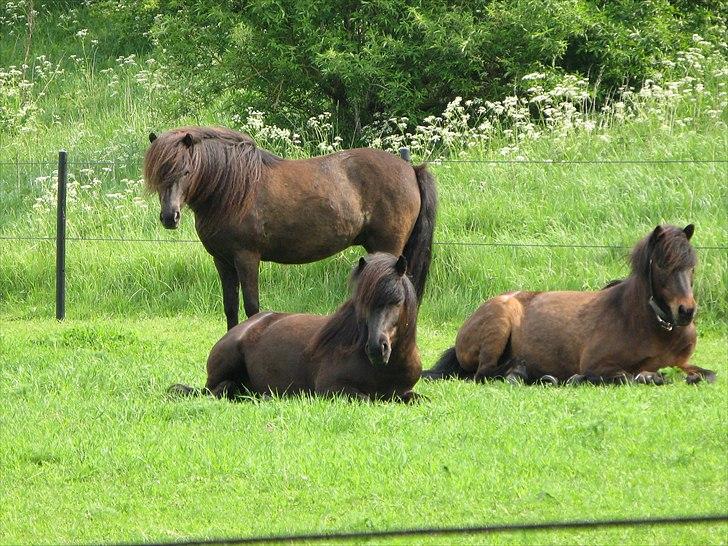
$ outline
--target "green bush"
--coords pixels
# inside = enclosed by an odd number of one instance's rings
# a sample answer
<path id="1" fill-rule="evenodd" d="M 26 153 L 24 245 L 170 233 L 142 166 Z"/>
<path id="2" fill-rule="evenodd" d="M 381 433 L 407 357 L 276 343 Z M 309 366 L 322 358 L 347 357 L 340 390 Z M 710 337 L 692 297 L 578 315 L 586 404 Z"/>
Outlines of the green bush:
<path id="1" fill-rule="evenodd" d="M 531 82 L 520 79 L 533 71 L 555 76 L 570 73 L 588 77 L 604 95 L 625 84 L 638 85 L 662 67 L 660 61 L 690 47 L 695 33 L 715 41 L 723 39 L 727 0 L 455 0 L 372 0 L 366 1 L 296 0 L 142 0 L 89 0 L 81 4 L 62 1 L 36 5 L 40 16 L 59 22 L 47 35 L 32 38 L 55 45 L 64 34 L 73 37 L 80 28 L 89 28 L 94 37 L 94 61 L 134 53 L 148 54 L 163 64 L 167 89 L 160 93 L 171 117 L 197 117 L 203 111 L 244 117 L 249 107 L 267 112 L 267 120 L 284 127 L 299 127 L 310 116 L 323 111 L 333 112 L 336 131 L 347 137 L 358 135 L 362 127 L 371 124 L 376 113 L 408 118 L 410 124 L 419 123 L 428 115 L 441 113 L 456 96 L 494 100 L 523 91 Z M 0 11 L 0 26 L 16 32 L 16 48 L 22 46 L 22 20 L 33 4 L 21 0 Z"/>
<path id="2" fill-rule="evenodd" d="M 689 46 L 693 32 L 709 36 L 720 23 L 725 1 L 694 2 L 659 0 L 499 0 L 484 2 L 479 0 L 435 1 L 383 0 L 339 2 L 316 0 L 228 0 L 212 4 L 202 0 L 161 2 L 153 33 L 158 48 L 164 49 L 170 77 L 180 82 L 170 98 L 176 111 L 191 112 L 216 100 L 224 110 L 243 112 L 250 106 L 271 112 L 271 121 L 284 124 L 305 119 L 314 112 L 329 110 L 336 113 L 342 132 L 356 132 L 378 112 L 420 120 L 428 114 L 439 113 L 454 96 L 497 98 L 512 91 L 523 75 L 534 71 L 579 73 L 599 82 L 604 93 L 629 82 L 637 83 L 649 77 L 662 57 Z"/>

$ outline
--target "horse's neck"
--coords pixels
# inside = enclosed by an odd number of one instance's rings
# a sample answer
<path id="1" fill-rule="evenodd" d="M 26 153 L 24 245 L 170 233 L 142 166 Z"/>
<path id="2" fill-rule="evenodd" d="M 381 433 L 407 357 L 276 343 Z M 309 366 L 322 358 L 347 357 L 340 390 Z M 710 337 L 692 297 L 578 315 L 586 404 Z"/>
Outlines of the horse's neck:
<path id="1" fill-rule="evenodd" d="M 622 283 L 619 301 L 619 309 L 622 320 L 634 328 L 642 328 L 652 325 L 655 321 L 653 314 L 649 306 L 649 288 L 645 279 L 635 275 L 631 275 Z"/>

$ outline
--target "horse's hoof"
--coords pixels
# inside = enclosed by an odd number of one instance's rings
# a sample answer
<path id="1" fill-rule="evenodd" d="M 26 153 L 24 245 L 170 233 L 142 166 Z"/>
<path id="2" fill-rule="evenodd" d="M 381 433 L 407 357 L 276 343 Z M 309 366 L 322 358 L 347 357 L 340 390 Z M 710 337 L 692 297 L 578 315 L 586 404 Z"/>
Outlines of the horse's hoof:
<path id="1" fill-rule="evenodd" d="M 686 376 L 685 381 L 688 384 L 695 384 L 699 383 L 702 379 L 702 377 L 697 373 L 691 373 Z"/>
<path id="2" fill-rule="evenodd" d="M 634 377 L 634 381 L 641 384 L 662 385 L 665 383 L 664 377 L 660 374 L 655 372 L 641 372 Z"/>
<path id="3" fill-rule="evenodd" d="M 566 385 L 569 386 L 573 386 L 582 384 L 586 380 L 586 376 L 585 376 L 581 374 L 574 374 L 566 381 Z"/>
<path id="4" fill-rule="evenodd" d="M 696 384 L 702 381 L 705 381 L 709 383 L 714 383 L 717 378 L 716 373 L 712 371 L 707 371 L 703 373 L 691 373 L 687 375 L 685 379 L 686 383 L 691 384 Z"/>
<path id="5" fill-rule="evenodd" d="M 505 378 L 505 381 L 512 385 L 520 385 L 524 383 L 524 379 L 521 375 L 513 373 L 508 373 Z"/>
<path id="6" fill-rule="evenodd" d="M 548 374 L 543 376 L 539 379 L 538 383 L 544 386 L 558 386 L 559 384 L 559 380 L 555 377 L 551 375 Z"/>
<path id="7" fill-rule="evenodd" d="M 194 389 L 188 386 L 181 384 L 173 384 L 167 389 L 167 393 L 172 395 L 179 396 L 189 396 L 194 393 Z"/>
<path id="8" fill-rule="evenodd" d="M 429 397 L 413 391 L 407 391 L 401 395 L 401 401 L 406 404 L 414 404 L 422 402 L 426 402 L 430 400 Z"/>

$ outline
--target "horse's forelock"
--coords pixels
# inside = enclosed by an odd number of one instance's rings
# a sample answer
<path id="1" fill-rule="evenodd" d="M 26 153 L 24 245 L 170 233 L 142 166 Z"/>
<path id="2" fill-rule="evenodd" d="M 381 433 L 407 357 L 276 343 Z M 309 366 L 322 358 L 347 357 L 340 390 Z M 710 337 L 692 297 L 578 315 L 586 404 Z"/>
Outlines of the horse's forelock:
<path id="1" fill-rule="evenodd" d="M 143 170 L 146 188 L 152 192 L 157 192 L 168 184 L 176 170 L 181 171 L 183 167 L 180 160 L 183 154 L 188 153 L 186 147 L 181 141 L 186 133 L 180 133 L 176 131 L 168 131 L 158 136 L 150 145 L 145 154 Z"/>
<path id="2" fill-rule="evenodd" d="M 414 335 L 418 305 L 414 286 L 407 275 L 399 275 L 396 270 L 397 257 L 384 253 L 370 255 L 365 267 L 356 274 L 355 282 L 356 286 L 353 297 L 356 304 L 358 319 L 363 320 L 368 313 L 376 307 L 402 301 L 403 309 L 400 315 L 400 327 L 397 334 L 403 339 Z"/>
<path id="3" fill-rule="evenodd" d="M 264 166 L 272 164 L 279 158 L 257 147 L 252 138 L 245 134 L 227 128 L 190 126 L 165 132 L 152 142 L 145 155 L 144 174 L 147 188 L 157 193 L 165 184 L 179 176 L 186 165 L 185 156 L 189 154 L 190 179 L 186 194 L 186 201 L 201 218 L 203 225 L 216 225 L 215 218 L 242 218 L 248 211 L 254 194 L 262 176 Z M 191 147 L 185 141 L 192 141 Z"/>
<path id="4" fill-rule="evenodd" d="M 655 250 L 655 259 L 660 267 L 671 272 L 687 270 L 695 267 L 697 263 L 697 255 L 694 248 L 689 241 L 683 230 L 674 226 L 669 226 L 662 235 Z"/>
<path id="5" fill-rule="evenodd" d="M 350 280 L 353 285 L 353 295 L 329 319 L 306 350 L 312 358 L 322 357 L 326 354 L 338 351 L 350 353 L 365 342 L 366 327 L 363 321 L 371 310 L 378 305 L 384 305 L 396 300 L 401 296 L 404 300 L 398 328 L 398 341 L 403 341 L 406 345 L 414 344 L 418 306 L 415 289 L 408 277 L 398 275 L 395 269 L 396 257 L 382 253 L 369 256 L 365 267 L 361 270 L 355 269 Z"/>
<path id="6" fill-rule="evenodd" d="M 680 271 L 693 268 L 697 263 L 697 254 L 682 229 L 675 226 L 667 225 L 661 227 L 661 231 L 654 244 L 650 244 L 652 232 L 637 243 L 633 249 L 630 258 L 633 273 L 639 275 L 646 275 L 649 270 L 650 259 L 661 268 L 669 272 Z"/>

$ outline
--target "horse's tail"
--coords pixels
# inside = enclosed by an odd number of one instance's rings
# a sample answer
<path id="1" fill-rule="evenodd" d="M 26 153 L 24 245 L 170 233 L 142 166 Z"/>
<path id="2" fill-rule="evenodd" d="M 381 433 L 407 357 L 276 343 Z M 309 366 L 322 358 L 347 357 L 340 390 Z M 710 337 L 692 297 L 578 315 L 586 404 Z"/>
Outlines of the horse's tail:
<path id="1" fill-rule="evenodd" d="M 465 371 L 461 366 L 457 358 L 455 347 L 452 347 L 443 353 L 433 368 L 422 372 L 421 377 L 434 380 L 439 379 L 457 378 L 464 379 L 472 379 L 473 374 Z"/>
<path id="2" fill-rule="evenodd" d="M 405 245 L 403 252 L 409 266 L 409 273 L 415 288 L 417 299 L 421 303 L 432 257 L 432 249 L 437 203 L 437 195 L 434 177 L 425 164 L 414 167 L 421 199 L 420 211 L 408 240 Z"/>

